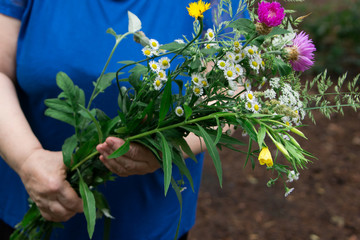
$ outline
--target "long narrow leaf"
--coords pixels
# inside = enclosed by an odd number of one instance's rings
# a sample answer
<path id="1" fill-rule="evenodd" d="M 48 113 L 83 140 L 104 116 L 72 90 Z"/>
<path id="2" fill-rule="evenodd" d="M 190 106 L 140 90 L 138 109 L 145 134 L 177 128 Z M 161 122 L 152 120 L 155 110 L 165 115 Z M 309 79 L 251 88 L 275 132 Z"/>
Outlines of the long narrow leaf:
<path id="1" fill-rule="evenodd" d="M 161 132 L 158 132 L 158 136 L 159 136 L 161 141 L 161 145 L 163 157 L 163 163 L 164 179 L 164 190 L 165 196 L 166 196 L 168 189 L 170 185 L 171 176 L 172 172 L 172 161 L 171 157 L 172 155 L 167 141 L 164 136 Z"/>
<path id="2" fill-rule="evenodd" d="M 124 144 L 119 148 L 113 152 L 113 153 L 108 156 L 108 158 L 116 158 L 121 156 L 125 154 L 129 151 L 130 147 L 130 141 L 128 140 L 126 140 Z"/>
<path id="3" fill-rule="evenodd" d="M 172 96 L 171 89 L 171 85 L 172 81 L 170 80 L 169 79 L 166 83 L 163 94 L 162 95 L 160 106 L 159 115 L 159 124 L 158 122 L 159 126 L 165 118 L 167 114 L 172 103 L 171 100 Z"/>
<path id="4" fill-rule="evenodd" d="M 219 153 L 214 142 L 204 128 L 203 128 L 198 124 L 196 124 L 206 145 L 208 151 L 213 161 L 218 177 L 220 186 L 222 187 L 222 168 Z"/>
<path id="5" fill-rule="evenodd" d="M 79 185 L 80 195 L 83 201 L 84 214 L 87 221 L 87 228 L 89 236 L 90 240 L 91 239 L 94 232 L 96 219 L 96 206 L 95 199 L 93 194 L 90 190 L 87 185 L 84 181 L 81 175 L 80 171 L 78 171 L 79 179 Z"/>

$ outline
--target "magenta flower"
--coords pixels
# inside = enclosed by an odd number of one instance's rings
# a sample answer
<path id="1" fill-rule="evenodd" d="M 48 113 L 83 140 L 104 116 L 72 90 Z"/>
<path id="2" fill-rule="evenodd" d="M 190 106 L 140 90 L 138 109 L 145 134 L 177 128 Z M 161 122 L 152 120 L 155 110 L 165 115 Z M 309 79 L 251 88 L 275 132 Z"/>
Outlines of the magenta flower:
<path id="1" fill-rule="evenodd" d="M 314 63 L 314 51 L 316 51 L 315 45 L 314 45 L 312 40 L 311 39 L 310 40 L 308 35 L 303 32 L 299 32 L 301 33 L 297 34 L 293 41 L 293 45 L 289 47 L 285 47 L 288 53 L 288 57 L 292 66 L 292 68 L 296 71 L 302 71 L 302 72 L 310 68 Z"/>
<path id="2" fill-rule="evenodd" d="M 274 27 L 280 25 L 285 16 L 284 10 L 285 9 L 281 7 L 281 4 L 277 2 L 273 2 L 271 3 L 263 1 L 258 4 L 258 14 L 259 22 L 264 24 L 268 26 L 269 27 Z"/>

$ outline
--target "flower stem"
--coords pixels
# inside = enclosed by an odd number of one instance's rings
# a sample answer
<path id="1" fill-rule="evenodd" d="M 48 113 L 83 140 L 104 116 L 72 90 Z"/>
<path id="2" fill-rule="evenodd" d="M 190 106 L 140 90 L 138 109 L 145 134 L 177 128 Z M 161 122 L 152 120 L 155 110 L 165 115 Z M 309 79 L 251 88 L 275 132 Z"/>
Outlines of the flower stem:
<path id="1" fill-rule="evenodd" d="M 217 117 L 222 117 L 235 116 L 239 114 L 237 113 L 226 112 L 222 112 L 220 113 L 215 113 L 205 116 L 194 119 L 187 121 L 185 121 L 175 124 L 160 128 L 158 128 L 136 135 L 124 139 L 125 141 L 127 140 L 131 141 L 157 133 L 178 127 L 181 127 L 187 125 L 196 123 L 202 121 L 211 119 Z M 73 171 L 80 167 L 81 165 L 99 153 L 98 151 L 95 151 L 83 159 L 71 168 L 71 171 Z"/>

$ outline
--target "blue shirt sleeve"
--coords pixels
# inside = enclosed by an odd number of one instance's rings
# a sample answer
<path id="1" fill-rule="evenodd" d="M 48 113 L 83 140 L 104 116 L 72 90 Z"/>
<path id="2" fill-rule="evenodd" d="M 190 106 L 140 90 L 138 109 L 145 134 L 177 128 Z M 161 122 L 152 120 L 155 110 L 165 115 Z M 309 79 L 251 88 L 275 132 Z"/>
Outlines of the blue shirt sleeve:
<path id="1" fill-rule="evenodd" d="M 25 10 L 26 4 L 27 4 L 27 0 L 0 0 L 0 13 L 1 13 L 8 16 L 16 18 L 20 20 L 21 20 L 22 17 Z"/>

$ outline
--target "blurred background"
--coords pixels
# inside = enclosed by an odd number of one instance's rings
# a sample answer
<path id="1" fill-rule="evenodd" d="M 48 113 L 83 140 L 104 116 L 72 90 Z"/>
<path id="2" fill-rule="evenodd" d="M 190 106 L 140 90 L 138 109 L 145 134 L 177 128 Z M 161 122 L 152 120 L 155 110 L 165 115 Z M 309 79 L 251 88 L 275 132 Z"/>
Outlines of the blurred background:
<path id="1" fill-rule="evenodd" d="M 295 188 L 294 192 L 285 199 L 284 194 L 284 186 L 280 180 L 271 189 L 266 186 L 267 181 L 274 175 L 263 166 L 257 165 L 253 171 L 250 164 L 243 168 L 245 158 L 243 154 L 228 150 L 221 151 L 224 175 L 223 188 L 220 188 L 215 170 L 210 157 L 206 156 L 198 207 L 196 224 L 189 236 L 190 240 L 214 239 L 219 240 L 333 240 L 360 240 L 360 112 L 355 112 L 351 109 L 346 109 L 344 115 L 336 114 L 332 115 L 330 120 L 315 111 L 316 126 L 309 119 L 304 122 L 308 126 L 301 129 L 310 140 L 297 139 L 305 149 L 314 154 L 318 159 L 308 165 L 308 169 L 300 170 L 300 179 L 287 185 Z M 295 9 L 294 17 L 299 17 L 311 13 L 301 24 L 299 28 L 307 32 L 314 41 L 317 49 L 315 66 L 303 75 L 304 80 L 312 77 L 327 68 L 333 80 L 337 80 L 338 76 L 347 72 L 350 80 L 360 72 L 360 0 L 307 0 L 301 3 L 288 3 L 286 8 Z M 236 132 L 234 136 L 248 142 L 247 138 L 242 137 L 240 132 Z"/>

